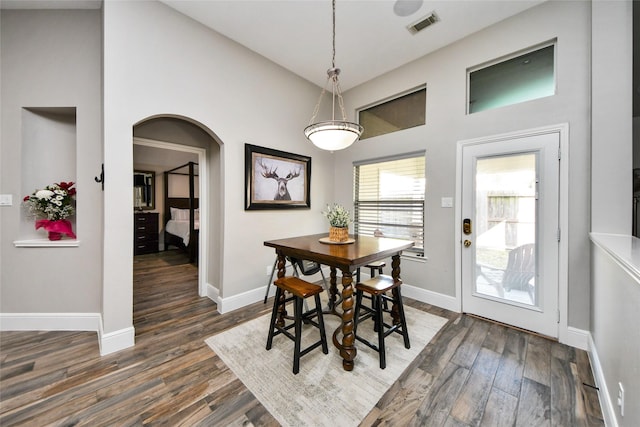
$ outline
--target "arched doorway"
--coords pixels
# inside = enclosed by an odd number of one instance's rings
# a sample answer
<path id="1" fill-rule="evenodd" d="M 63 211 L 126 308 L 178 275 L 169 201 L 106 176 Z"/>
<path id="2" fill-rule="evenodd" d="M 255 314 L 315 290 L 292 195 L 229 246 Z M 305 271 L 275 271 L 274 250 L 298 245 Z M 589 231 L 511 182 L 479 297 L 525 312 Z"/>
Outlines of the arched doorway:
<path id="1" fill-rule="evenodd" d="M 154 168 L 156 173 L 156 181 L 163 181 L 163 172 L 182 165 L 184 159 L 195 159 L 198 166 L 198 184 L 197 193 L 199 201 L 198 209 L 200 230 L 197 244 L 198 285 L 198 295 L 207 296 L 216 302 L 221 281 L 222 227 L 221 228 L 223 210 L 220 203 L 222 191 L 221 143 L 217 137 L 210 129 L 198 122 L 187 117 L 171 115 L 162 115 L 145 118 L 133 126 L 134 156 L 137 149 L 145 154 L 153 153 Z M 159 225 L 162 229 L 166 223 L 164 212 L 158 212 Z M 158 204 L 164 204 L 164 190 L 162 194 L 156 193 Z M 163 249 L 164 232 L 160 232 L 159 250 Z M 134 158 L 134 165 L 141 159 Z"/>

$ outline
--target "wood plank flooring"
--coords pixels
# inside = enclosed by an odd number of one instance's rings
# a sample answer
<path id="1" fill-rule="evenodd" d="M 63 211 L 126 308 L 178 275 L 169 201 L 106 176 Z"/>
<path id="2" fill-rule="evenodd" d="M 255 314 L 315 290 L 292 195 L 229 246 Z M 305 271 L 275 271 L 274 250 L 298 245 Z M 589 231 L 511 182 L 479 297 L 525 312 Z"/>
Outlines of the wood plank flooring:
<path id="1" fill-rule="evenodd" d="M 134 324 L 136 331 L 136 346 L 101 358 L 95 332 L 0 332 L 0 426 L 277 426 L 276 421 L 203 341 L 210 336 L 268 312 L 272 299 L 265 305 L 260 302 L 225 315 L 216 314 L 215 303 L 197 296 L 197 269 L 186 261 L 180 252 L 171 251 L 136 257 L 134 263 Z M 362 421 L 361 426 L 604 426 L 587 353 L 542 338 L 479 319 L 451 312 L 406 298 L 407 305 L 450 319 L 448 323 Z"/>

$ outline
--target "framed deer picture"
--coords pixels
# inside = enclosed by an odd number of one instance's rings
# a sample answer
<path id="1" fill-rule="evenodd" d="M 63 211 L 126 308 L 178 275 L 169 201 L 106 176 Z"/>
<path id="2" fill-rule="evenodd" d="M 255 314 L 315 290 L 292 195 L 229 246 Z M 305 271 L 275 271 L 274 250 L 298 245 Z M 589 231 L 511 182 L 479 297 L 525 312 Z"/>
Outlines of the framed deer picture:
<path id="1" fill-rule="evenodd" d="M 245 144 L 245 210 L 310 208 L 311 157 L 286 152 L 253 145 Z"/>

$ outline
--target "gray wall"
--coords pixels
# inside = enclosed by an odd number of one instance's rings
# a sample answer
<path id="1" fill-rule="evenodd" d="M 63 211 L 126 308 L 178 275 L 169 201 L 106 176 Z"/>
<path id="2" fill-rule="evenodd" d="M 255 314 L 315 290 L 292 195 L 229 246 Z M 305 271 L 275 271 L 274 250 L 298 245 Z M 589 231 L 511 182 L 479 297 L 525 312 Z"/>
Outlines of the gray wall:
<path id="1" fill-rule="evenodd" d="M 13 206 L 0 208 L 0 313 L 101 313 L 102 289 L 102 194 L 100 185 L 94 182 L 94 176 L 99 175 L 102 156 L 101 131 L 101 14 L 99 10 L 83 11 L 30 11 L 2 10 L 0 29 L 1 47 L 1 138 L 0 193 L 13 195 Z M 29 161 L 21 157 L 23 136 L 21 111 L 23 107 L 76 107 L 75 177 L 77 190 L 77 210 L 75 231 L 81 244 L 75 248 L 15 248 L 12 242 L 26 238 L 19 229 L 23 214 L 19 204 L 26 191 L 20 177 L 38 172 L 21 169 Z M 62 170 L 58 180 L 66 180 L 65 174 Z M 41 182 L 39 189 L 52 182 Z"/>
<path id="2" fill-rule="evenodd" d="M 273 264 L 274 252 L 263 246 L 263 240 L 322 231 L 326 228 L 321 213 L 322 207 L 333 199 L 332 155 L 316 149 L 303 138 L 302 129 L 309 119 L 319 92 L 318 88 L 246 49 L 157 2 L 104 2 L 104 127 L 105 164 L 109 165 L 109 184 L 105 190 L 105 208 L 110 214 L 105 220 L 105 228 L 104 325 L 106 331 L 123 330 L 131 325 L 132 252 L 130 242 L 133 225 L 131 211 L 132 127 L 138 122 L 157 115 L 173 115 L 191 118 L 215 134 L 220 145 L 219 163 L 211 168 L 218 176 L 220 192 L 211 195 L 213 200 L 221 200 L 217 219 L 208 218 L 222 229 L 217 241 L 217 251 L 210 250 L 210 262 L 219 261 L 215 269 L 212 263 L 209 270 L 220 276 L 218 283 L 211 283 L 226 300 L 266 286 L 265 266 Z M 311 210 L 244 211 L 244 143 L 312 156 Z"/>
<path id="3" fill-rule="evenodd" d="M 426 170 L 427 190 L 425 212 L 425 263 L 403 263 L 403 278 L 405 282 L 437 293 L 454 296 L 457 291 L 454 279 L 455 257 L 455 237 L 454 209 L 440 207 L 441 197 L 456 196 L 456 143 L 461 140 L 569 122 L 569 153 L 565 156 L 569 163 L 570 199 L 560 201 L 569 206 L 570 228 L 562 233 L 569 241 L 569 325 L 586 331 L 589 326 L 589 204 L 590 136 L 589 111 L 590 73 L 589 51 L 591 10 L 589 2 L 549 2 L 529 10 L 349 91 L 345 98 L 351 110 L 425 83 L 427 87 L 426 125 L 365 140 L 335 159 L 336 183 L 351 182 L 352 161 L 426 148 Z M 557 95 L 493 110 L 466 115 L 466 68 L 557 38 Z M 336 200 L 351 204 L 351 186 L 341 184 L 335 186 Z"/>
<path id="4" fill-rule="evenodd" d="M 323 231 L 327 228 L 320 211 L 328 202 L 352 203 L 352 161 L 419 149 L 427 150 L 426 263 L 403 263 L 403 276 L 406 282 L 443 295 L 455 296 L 454 269 L 454 210 L 439 207 L 441 197 L 455 195 L 455 149 L 458 140 L 565 122 L 570 125 L 570 185 L 569 216 L 569 325 L 583 330 L 590 327 L 589 257 L 590 203 L 590 81 L 591 4 L 586 2 L 548 2 L 345 93 L 348 111 L 421 84 L 427 83 L 427 125 L 363 141 L 343 152 L 332 154 L 317 150 L 303 139 L 302 132 L 320 89 L 157 2 L 105 2 L 104 9 L 104 102 L 100 90 L 101 62 L 100 11 L 1 11 L 2 131 L 0 192 L 14 194 L 14 207 L 0 207 L 0 312 L 5 313 L 102 313 L 106 332 L 128 329 L 132 324 L 132 145 L 134 125 L 147 118 L 166 114 L 191 118 L 215 134 L 219 149 L 211 159 L 218 186 L 211 198 L 221 202 L 212 216 L 221 227 L 217 245 L 210 253 L 216 277 L 207 278 L 225 299 L 243 295 L 266 285 L 265 266 L 273 264 L 273 251 L 262 246 L 263 240 Z M 21 213 L 17 202 L 22 198 L 20 144 L 20 108 L 27 106 L 76 106 L 77 114 L 78 248 L 28 249 L 14 248 Z M 558 95 L 469 116 L 465 115 L 465 68 L 558 37 Z M 311 210 L 244 212 L 244 143 L 312 156 L 312 206 Z M 621 223 L 624 228 L 630 201 L 619 204 L 625 186 L 606 196 L 606 201 L 593 224 Z M 110 214 L 102 220 L 102 192 L 93 179 L 101 163 L 102 139 L 107 179 L 104 210 Z M 34 269 L 42 260 L 59 265 L 73 264 L 74 274 L 48 274 Z M 614 185 L 626 179 L 605 172 L 618 167 L 615 161 L 606 161 L 599 177 Z M 626 139 L 599 135 L 599 147 Z M 100 122 L 104 105 L 104 132 Z M 606 194 L 607 185 L 596 193 Z"/>
<path id="5" fill-rule="evenodd" d="M 632 2 L 592 2 L 594 20 L 592 34 L 592 163 L 591 192 L 592 232 L 597 233 L 593 239 L 597 244 L 592 247 L 591 283 L 592 303 L 590 309 L 593 352 L 598 356 L 597 375 L 601 391 L 600 396 L 608 425 L 635 426 L 640 425 L 640 337 L 638 327 L 640 320 L 640 278 L 638 274 L 640 263 L 636 256 L 638 240 L 631 237 L 633 145 L 632 105 L 633 101 L 632 66 L 633 39 Z M 625 415 L 621 416 L 617 403 L 619 381 L 625 389 Z"/>
<path id="6" fill-rule="evenodd" d="M 608 425 L 617 425 L 611 422 L 615 419 L 620 426 L 640 426 L 640 351 L 640 316 L 638 312 L 640 305 L 640 278 L 635 270 L 621 264 L 617 255 L 598 245 L 594 245 L 592 250 L 593 254 L 593 305 L 592 309 L 593 323 L 591 331 L 599 365 L 595 365 L 601 401 Z M 624 417 L 621 416 L 617 403 L 618 393 L 618 383 L 622 383 L 625 393 L 625 406 Z M 598 242 L 606 242 L 609 237 L 596 237 Z"/>

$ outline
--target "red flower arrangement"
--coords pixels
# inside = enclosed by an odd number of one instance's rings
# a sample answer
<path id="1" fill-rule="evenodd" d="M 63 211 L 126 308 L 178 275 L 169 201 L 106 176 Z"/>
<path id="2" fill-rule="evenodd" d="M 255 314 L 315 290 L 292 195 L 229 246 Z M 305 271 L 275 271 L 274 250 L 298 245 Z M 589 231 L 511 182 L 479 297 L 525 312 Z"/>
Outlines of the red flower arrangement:
<path id="1" fill-rule="evenodd" d="M 28 210 L 28 215 L 37 220 L 35 225 L 36 229 L 43 228 L 48 231 L 50 240 L 58 240 L 65 234 L 73 239 L 77 236 L 73 233 L 71 223 L 66 219 L 75 213 L 74 198 L 76 194 L 75 183 L 71 182 L 61 182 L 49 185 L 40 190 L 36 190 L 30 195 L 24 197 L 23 202 L 24 207 Z"/>

